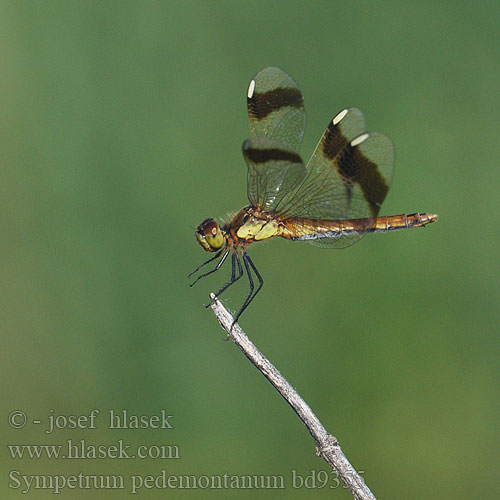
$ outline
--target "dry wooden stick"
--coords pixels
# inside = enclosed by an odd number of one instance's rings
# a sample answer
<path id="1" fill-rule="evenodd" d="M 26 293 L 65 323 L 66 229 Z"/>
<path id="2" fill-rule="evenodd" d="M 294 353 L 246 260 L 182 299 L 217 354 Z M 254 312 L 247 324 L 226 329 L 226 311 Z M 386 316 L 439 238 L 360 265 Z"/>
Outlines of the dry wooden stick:
<path id="1" fill-rule="evenodd" d="M 316 454 L 327 462 L 338 475 L 356 500 L 377 500 L 363 480 L 352 466 L 343 453 L 336 438 L 327 431 L 306 403 L 272 364 L 262 354 L 248 338 L 236 322 L 233 326 L 233 318 L 216 297 L 211 293 L 211 307 L 222 327 L 245 355 L 278 391 L 300 418 L 316 442 Z"/>

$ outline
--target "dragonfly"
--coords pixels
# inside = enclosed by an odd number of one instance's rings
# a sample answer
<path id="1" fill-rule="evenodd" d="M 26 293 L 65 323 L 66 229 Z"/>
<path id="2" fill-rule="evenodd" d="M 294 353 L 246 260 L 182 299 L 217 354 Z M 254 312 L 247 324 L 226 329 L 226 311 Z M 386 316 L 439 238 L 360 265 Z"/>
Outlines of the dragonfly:
<path id="1" fill-rule="evenodd" d="M 386 232 L 424 226 L 437 220 L 437 214 L 425 213 L 377 216 L 388 191 L 394 166 L 394 150 L 392 142 L 387 136 L 376 132 L 367 132 L 363 113 L 354 107 L 343 109 L 330 121 L 306 166 L 298 153 L 305 131 L 306 119 L 303 96 L 294 80 L 278 67 L 265 67 L 251 80 L 247 92 L 247 107 L 249 120 L 250 138 L 242 143 L 242 151 L 247 167 L 247 193 L 249 204 L 241 209 L 230 220 L 219 223 L 213 218 L 207 218 L 196 228 L 195 237 L 204 250 L 215 254 L 190 273 L 189 278 L 212 262 L 217 261 L 211 269 L 198 275 L 190 286 L 220 269 L 231 255 L 231 277 L 213 296 L 218 297 L 246 273 L 249 285 L 248 294 L 234 318 L 233 326 L 263 287 L 263 278 L 247 252 L 247 246 L 274 237 L 280 237 L 293 241 L 304 241 L 318 247 L 339 249 L 351 246 L 368 233 Z"/>

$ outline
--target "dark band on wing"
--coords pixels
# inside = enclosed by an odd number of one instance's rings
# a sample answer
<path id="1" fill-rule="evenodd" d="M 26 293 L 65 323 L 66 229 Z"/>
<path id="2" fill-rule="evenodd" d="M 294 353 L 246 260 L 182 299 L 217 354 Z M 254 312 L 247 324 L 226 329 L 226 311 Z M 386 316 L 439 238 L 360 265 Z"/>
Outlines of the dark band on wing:
<path id="1" fill-rule="evenodd" d="M 301 92 L 296 88 L 279 87 L 262 93 L 254 93 L 251 98 L 247 98 L 248 112 L 250 116 L 258 120 L 263 119 L 271 113 L 285 107 L 300 108 L 304 106 L 303 99 Z"/>
<path id="2" fill-rule="evenodd" d="M 275 148 L 269 149 L 250 148 L 246 148 L 244 143 L 243 153 L 247 159 L 251 162 L 255 164 L 261 163 L 265 163 L 269 161 L 287 161 L 291 163 L 301 163 L 302 161 L 299 155 L 295 153 L 280 149 Z"/>
<path id="3" fill-rule="evenodd" d="M 339 173 L 345 180 L 347 186 L 357 183 L 360 187 L 366 200 L 368 201 L 373 217 L 378 214 L 380 207 L 386 196 L 389 188 L 379 171 L 377 165 L 362 154 L 359 147 L 348 144 L 341 152 L 336 162 Z"/>
<path id="4" fill-rule="evenodd" d="M 331 121 L 323 137 L 322 149 L 325 156 L 331 160 L 335 158 L 341 149 L 343 149 L 348 143 L 350 139 L 345 137 L 342 133 L 339 124 L 335 125 Z"/>

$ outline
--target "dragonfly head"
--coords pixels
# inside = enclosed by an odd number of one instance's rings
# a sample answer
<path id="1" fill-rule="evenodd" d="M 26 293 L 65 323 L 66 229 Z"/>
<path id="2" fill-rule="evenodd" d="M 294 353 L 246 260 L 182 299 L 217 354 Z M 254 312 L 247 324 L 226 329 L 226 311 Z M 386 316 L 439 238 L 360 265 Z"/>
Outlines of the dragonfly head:
<path id="1" fill-rule="evenodd" d="M 195 235 L 197 240 L 204 250 L 211 252 L 215 252 L 222 248 L 225 242 L 224 236 L 218 223 L 212 218 L 207 218 L 197 228 Z"/>

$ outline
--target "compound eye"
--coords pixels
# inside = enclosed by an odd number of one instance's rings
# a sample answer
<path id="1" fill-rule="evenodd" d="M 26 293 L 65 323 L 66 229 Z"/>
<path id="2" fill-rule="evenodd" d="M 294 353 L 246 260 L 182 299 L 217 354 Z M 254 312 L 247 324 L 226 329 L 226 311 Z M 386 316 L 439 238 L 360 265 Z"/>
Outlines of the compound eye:
<path id="1" fill-rule="evenodd" d="M 196 236 L 198 241 L 202 246 L 205 250 L 213 252 L 221 248 L 224 244 L 224 238 L 222 233 L 218 224 L 214 219 L 210 218 L 205 220 L 198 226 Z"/>

